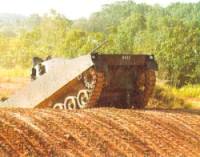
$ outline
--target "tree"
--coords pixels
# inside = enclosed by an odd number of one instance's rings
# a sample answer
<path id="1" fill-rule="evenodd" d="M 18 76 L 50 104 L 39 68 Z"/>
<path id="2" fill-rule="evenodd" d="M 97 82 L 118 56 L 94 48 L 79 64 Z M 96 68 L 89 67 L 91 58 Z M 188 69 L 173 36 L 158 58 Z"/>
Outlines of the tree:
<path id="1" fill-rule="evenodd" d="M 116 46 L 118 47 L 119 51 L 124 52 L 133 52 L 134 42 L 135 36 L 140 32 L 144 30 L 146 26 L 145 23 L 145 17 L 141 14 L 133 14 L 123 21 L 122 22 L 120 26 L 118 27 L 118 31 L 116 37 Z"/>

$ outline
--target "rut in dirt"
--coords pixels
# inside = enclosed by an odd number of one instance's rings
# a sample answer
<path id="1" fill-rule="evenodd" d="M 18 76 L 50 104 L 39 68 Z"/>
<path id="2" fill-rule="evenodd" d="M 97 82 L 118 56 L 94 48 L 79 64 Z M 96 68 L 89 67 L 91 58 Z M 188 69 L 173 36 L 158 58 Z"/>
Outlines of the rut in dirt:
<path id="1" fill-rule="evenodd" d="M 117 156 L 123 157 L 130 156 L 135 156 L 139 157 L 148 156 L 152 157 L 157 156 L 185 156 L 196 157 L 200 156 L 200 112 L 153 110 L 126 110 L 110 108 L 101 108 L 97 109 L 89 109 L 73 111 L 67 111 L 36 109 L 0 109 L 0 154 L 4 156 L 86 156 L 90 157 L 95 156 L 104 157 Z"/>

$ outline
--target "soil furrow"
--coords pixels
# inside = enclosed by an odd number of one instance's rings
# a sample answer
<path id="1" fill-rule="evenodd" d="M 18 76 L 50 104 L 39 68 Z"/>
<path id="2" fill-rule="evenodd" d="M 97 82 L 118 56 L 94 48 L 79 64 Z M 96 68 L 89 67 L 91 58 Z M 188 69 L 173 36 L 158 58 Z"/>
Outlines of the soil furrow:
<path id="1" fill-rule="evenodd" d="M 49 109 L 10 109 L 2 108 L 0 111 L 0 156 L 16 157 L 21 156 L 26 157 L 33 156 L 46 156 L 55 157 L 59 156 L 64 157 L 119 157 L 142 157 L 146 156 L 151 157 L 169 157 L 173 156 L 186 157 L 200 157 L 200 115 L 195 112 L 175 110 L 159 110 L 140 110 L 126 109 L 104 108 L 88 109 L 69 111 L 64 111 Z"/>

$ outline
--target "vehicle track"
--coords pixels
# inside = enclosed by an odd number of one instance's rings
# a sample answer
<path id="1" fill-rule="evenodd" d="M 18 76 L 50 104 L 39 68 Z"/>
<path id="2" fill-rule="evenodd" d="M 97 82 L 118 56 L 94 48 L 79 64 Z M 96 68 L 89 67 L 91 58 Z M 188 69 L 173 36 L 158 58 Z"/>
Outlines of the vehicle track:
<path id="1" fill-rule="evenodd" d="M 200 112 L 194 112 L 178 110 L 177 111 L 171 110 L 139 110 L 107 108 L 86 109 L 71 111 L 63 111 L 48 109 L 10 109 L 2 108 L 0 111 L 0 156 L 10 157 L 15 156 L 64 156 L 74 157 L 78 156 L 89 157 L 103 157 L 101 156 L 108 157 L 116 156 L 125 157 L 142 157 L 146 156 L 151 157 L 169 157 L 173 156 L 186 157 L 200 157 Z"/>

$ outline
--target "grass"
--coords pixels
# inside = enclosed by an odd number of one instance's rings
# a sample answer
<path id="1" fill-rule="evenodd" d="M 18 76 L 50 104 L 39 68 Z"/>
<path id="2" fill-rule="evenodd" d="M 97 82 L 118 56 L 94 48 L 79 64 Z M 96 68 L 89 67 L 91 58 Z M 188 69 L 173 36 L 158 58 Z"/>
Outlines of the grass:
<path id="1" fill-rule="evenodd" d="M 185 86 L 179 89 L 174 89 L 173 91 L 175 94 L 176 95 L 183 98 L 189 105 L 190 103 L 190 108 L 195 109 L 200 109 L 200 85 L 189 85 Z"/>
<path id="2" fill-rule="evenodd" d="M 15 67 L 11 69 L 4 68 L 0 67 L 0 100 L 10 96 L 13 93 L 18 89 L 22 87 L 24 83 L 24 85 L 25 85 L 27 81 L 25 81 L 29 78 L 30 72 L 30 70 L 28 69 L 17 67 Z"/>
<path id="3" fill-rule="evenodd" d="M 179 108 L 192 109 L 196 108 L 194 109 L 200 108 L 200 85 L 188 85 L 178 89 L 178 88 L 173 87 L 160 82 L 155 86 L 154 96 L 151 103 L 152 104 L 156 105 L 156 107 L 161 108 L 166 108 L 175 109 Z"/>
<path id="4" fill-rule="evenodd" d="M 173 88 L 173 93 L 178 96 L 185 98 L 200 98 L 200 85 L 187 85 L 179 89 L 175 88 Z"/>
<path id="5" fill-rule="evenodd" d="M 191 106 L 190 107 L 190 108 L 195 109 L 200 109 L 200 102 L 192 101 L 189 102 Z"/>
<path id="6" fill-rule="evenodd" d="M 16 66 L 16 67 L 9 69 L 1 67 L 0 68 L 0 76 L 1 76 L 0 78 L 6 78 L 21 77 L 29 77 L 30 73 L 30 69 L 27 68 L 27 69 Z"/>
<path id="7" fill-rule="evenodd" d="M 181 97 L 176 96 L 173 92 L 173 88 L 164 84 L 157 84 L 155 88 L 153 97 L 149 103 L 151 107 L 156 108 L 173 109 L 190 108 L 190 104 L 186 103 Z"/>

